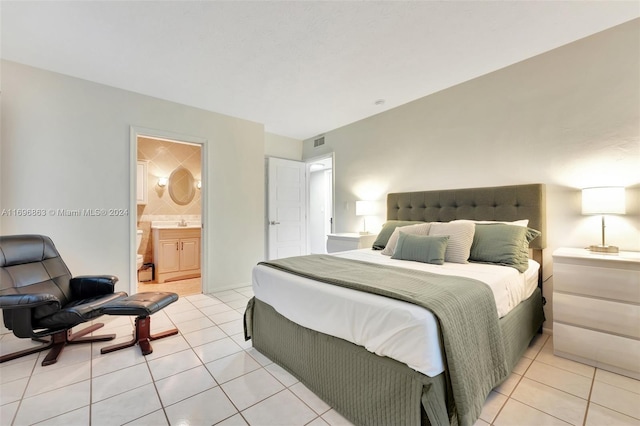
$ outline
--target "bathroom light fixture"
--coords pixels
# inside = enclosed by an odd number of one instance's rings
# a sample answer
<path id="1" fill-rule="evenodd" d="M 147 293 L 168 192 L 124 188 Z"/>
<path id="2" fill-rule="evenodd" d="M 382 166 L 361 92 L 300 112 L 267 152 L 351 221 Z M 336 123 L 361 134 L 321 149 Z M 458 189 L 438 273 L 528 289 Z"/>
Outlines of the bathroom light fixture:
<path id="1" fill-rule="evenodd" d="M 158 183 L 157 183 L 159 187 L 164 187 L 166 186 L 168 182 L 168 178 L 166 177 L 159 177 L 158 179 Z"/>
<path id="2" fill-rule="evenodd" d="M 626 210 L 625 203 L 625 187 L 595 187 L 593 188 L 584 188 L 582 191 L 582 214 L 587 215 L 599 214 L 602 215 L 602 244 L 589 246 L 589 250 L 593 252 L 608 253 L 619 253 L 619 248 L 615 246 L 610 246 L 605 244 L 605 214 L 625 214 Z"/>

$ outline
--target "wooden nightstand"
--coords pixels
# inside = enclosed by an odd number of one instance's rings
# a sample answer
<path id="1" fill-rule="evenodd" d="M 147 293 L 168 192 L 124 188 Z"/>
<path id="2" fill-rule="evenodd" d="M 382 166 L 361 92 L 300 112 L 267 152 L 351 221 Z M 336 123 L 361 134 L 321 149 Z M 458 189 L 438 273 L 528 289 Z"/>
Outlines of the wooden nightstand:
<path id="1" fill-rule="evenodd" d="M 605 254 L 595 254 L 585 249 L 561 248 L 554 252 L 553 277 L 553 333 L 554 353 L 559 356 L 638 379 L 640 379 L 640 252 L 621 252 L 617 255 Z"/>
<path id="2" fill-rule="evenodd" d="M 363 235 L 356 233 L 336 233 L 327 235 L 327 252 L 329 253 L 366 248 L 371 248 L 377 237 L 377 234 L 367 234 Z"/>

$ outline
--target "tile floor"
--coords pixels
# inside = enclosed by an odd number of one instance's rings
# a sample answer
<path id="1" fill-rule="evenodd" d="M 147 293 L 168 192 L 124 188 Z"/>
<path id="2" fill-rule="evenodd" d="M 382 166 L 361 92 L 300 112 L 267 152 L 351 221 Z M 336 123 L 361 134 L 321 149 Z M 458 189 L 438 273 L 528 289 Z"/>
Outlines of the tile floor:
<path id="1" fill-rule="evenodd" d="M 99 353 L 100 347 L 114 342 L 67 346 L 56 365 L 42 367 L 38 361 L 46 353 L 36 354 L 0 365 L 0 425 L 7 425 L 210 425 L 344 425 L 349 423 L 289 374 L 256 351 L 243 339 L 241 318 L 246 302 L 252 293 L 249 287 L 214 294 L 185 296 L 152 317 L 152 333 L 177 326 L 181 334 L 153 342 L 154 352 L 146 357 L 142 356 L 137 346 L 105 355 Z M 547 335 L 539 335 L 534 341 L 510 377 L 489 395 L 477 425 L 640 425 L 640 382 L 558 357 L 553 356 L 552 339 Z M 119 342 L 130 339 L 133 318 L 103 316 L 104 328 L 98 331 L 117 333 Z M 15 338 L 4 330 L 0 343 L 1 353 L 8 353 L 31 342 Z"/>

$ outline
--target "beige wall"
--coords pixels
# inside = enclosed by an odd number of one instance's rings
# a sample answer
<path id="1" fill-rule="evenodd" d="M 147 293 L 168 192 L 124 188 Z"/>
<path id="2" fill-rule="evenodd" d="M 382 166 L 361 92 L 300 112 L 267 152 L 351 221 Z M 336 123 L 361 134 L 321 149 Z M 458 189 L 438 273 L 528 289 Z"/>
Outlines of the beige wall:
<path id="1" fill-rule="evenodd" d="M 302 160 L 302 141 L 295 139 L 270 133 L 265 133 L 265 157 L 275 157 L 293 160 Z"/>
<path id="2" fill-rule="evenodd" d="M 208 167 L 202 193 L 208 204 L 208 214 L 203 219 L 206 227 L 203 231 L 206 254 L 204 264 L 209 278 L 203 284 L 206 292 L 249 284 L 252 265 L 263 259 L 264 175 L 264 125 L 170 102 L 6 61 L 2 61 L 1 135 L 0 208 L 77 209 L 89 208 L 130 209 L 131 126 L 190 136 L 204 140 L 205 163 Z M 51 236 L 74 275 L 107 273 L 119 276 L 118 290 L 128 291 L 135 237 L 131 230 L 133 210 L 128 216 L 106 217 L 65 217 L 49 215 L 42 217 L 0 217 L 0 226 L 2 234 L 39 233 Z"/>
<path id="3" fill-rule="evenodd" d="M 313 149 L 313 139 L 304 140 L 303 159 L 330 152 L 335 152 L 334 172 L 336 185 L 336 231 L 341 232 L 355 231 L 361 223 L 353 212 L 356 199 L 384 200 L 387 192 L 536 183 L 547 183 L 547 195 L 549 258 L 554 248 L 562 246 L 579 247 L 600 242 L 600 222 L 598 217 L 580 215 L 580 188 L 589 186 L 620 185 L 635 187 L 627 190 L 627 215 L 609 218 L 608 242 L 629 250 L 640 250 L 640 58 L 640 20 L 636 20 L 361 121 L 325 133 L 325 146 Z M 550 302 L 551 287 L 544 290 Z"/>

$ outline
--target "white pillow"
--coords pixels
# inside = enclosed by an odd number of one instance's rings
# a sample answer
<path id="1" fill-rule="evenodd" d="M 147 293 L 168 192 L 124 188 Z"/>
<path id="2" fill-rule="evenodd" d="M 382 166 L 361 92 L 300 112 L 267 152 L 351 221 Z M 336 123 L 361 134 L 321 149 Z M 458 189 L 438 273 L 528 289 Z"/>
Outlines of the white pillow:
<path id="1" fill-rule="evenodd" d="M 429 236 L 444 236 L 448 234 L 449 238 L 445 254 L 445 261 L 456 263 L 468 263 L 468 260 L 475 231 L 475 222 L 468 220 L 457 220 L 450 222 L 432 222 L 429 232 Z"/>
<path id="2" fill-rule="evenodd" d="M 496 223 L 512 225 L 526 227 L 527 227 L 529 222 L 528 218 L 523 220 L 518 220 L 510 222 L 504 221 L 473 221 L 474 223 L 483 224 L 489 224 Z"/>
<path id="3" fill-rule="evenodd" d="M 399 236 L 399 231 L 407 234 L 420 235 L 426 236 L 429 235 L 430 223 L 426 222 L 428 223 L 404 226 L 396 228 L 389 239 L 384 249 L 380 254 L 391 256 L 394 252 L 397 245 L 398 240 Z"/>

